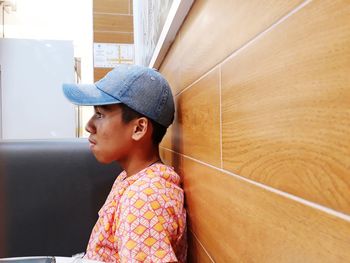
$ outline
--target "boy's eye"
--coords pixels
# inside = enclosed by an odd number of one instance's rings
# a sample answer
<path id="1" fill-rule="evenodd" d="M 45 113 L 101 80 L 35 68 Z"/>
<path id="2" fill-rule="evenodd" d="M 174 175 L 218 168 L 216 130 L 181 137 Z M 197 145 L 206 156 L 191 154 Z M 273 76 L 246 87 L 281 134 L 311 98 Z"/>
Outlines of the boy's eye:
<path id="1" fill-rule="evenodd" d="M 99 119 L 103 117 L 103 115 L 99 112 L 95 112 L 95 117 Z"/>

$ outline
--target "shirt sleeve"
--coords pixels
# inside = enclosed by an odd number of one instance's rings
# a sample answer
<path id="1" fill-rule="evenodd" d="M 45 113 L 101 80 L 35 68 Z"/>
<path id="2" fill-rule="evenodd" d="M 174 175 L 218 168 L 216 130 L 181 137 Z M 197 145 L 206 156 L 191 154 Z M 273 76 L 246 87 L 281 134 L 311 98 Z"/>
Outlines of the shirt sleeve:
<path id="1" fill-rule="evenodd" d="M 171 231 L 176 224 L 172 213 L 174 210 L 167 201 L 167 196 L 163 194 L 154 194 L 151 188 L 140 191 L 129 190 L 124 198 L 116 219 L 116 236 L 119 254 L 121 262 L 177 262 L 176 256 L 171 244 L 169 228 Z"/>

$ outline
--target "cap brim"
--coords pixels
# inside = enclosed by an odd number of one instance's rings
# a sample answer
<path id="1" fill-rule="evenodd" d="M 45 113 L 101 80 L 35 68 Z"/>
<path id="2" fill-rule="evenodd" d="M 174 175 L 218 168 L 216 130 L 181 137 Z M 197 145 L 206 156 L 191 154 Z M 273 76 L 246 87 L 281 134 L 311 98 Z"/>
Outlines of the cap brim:
<path id="1" fill-rule="evenodd" d="M 64 94 L 68 100 L 77 105 L 86 106 L 105 105 L 112 104 L 116 104 L 120 103 L 120 101 L 104 92 L 97 88 L 97 86 L 93 84 L 63 84 L 62 86 Z"/>

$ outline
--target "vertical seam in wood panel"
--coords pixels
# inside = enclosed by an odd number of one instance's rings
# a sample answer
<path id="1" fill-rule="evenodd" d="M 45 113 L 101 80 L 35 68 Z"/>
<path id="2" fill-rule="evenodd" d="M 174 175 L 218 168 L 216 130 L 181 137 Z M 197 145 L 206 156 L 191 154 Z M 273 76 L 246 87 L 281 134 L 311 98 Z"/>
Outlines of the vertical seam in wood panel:
<path id="1" fill-rule="evenodd" d="M 134 0 L 129 0 L 128 3 L 128 9 L 130 16 L 131 14 L 131 1 L 132 1 Z"/>
<path id="2" fill-rule="evenodd" d="M 192 230 L 191 232 L 193 236 L 202 248 L 206 254 L 212 262 L 215 262 L 212 258 L 209 253 L 205 248 L 196 235 Z"/>
<path id="3" fill-rule="evenodd" d="M 217 66 L 215 66 L 200 77 L 195 81 L 193 82 L 185 88 L 181 90 L 181 91 L 174 95 L 177 96 L 184 92 L 200 81 L 208 75 L 213 71 L 219 67 Z"/>
<path id="4" fill-rule="evenodd" d="M 222 80 L 221 82 L 222 72 L 221 65 L 219 65 L 219 102 L 220 110 L 219 108 L 220 120 L 220 155 L 220 167 L 223 168 L 223 152 L 222 135 L 222 87 Z"/>
<path id="5" fill-rule="evenodd" d="M 270 26 L 261 32 L 256 35 L 251 39 L 233 52 L 221 61 L 216 64 L 199 78 L 186 87 L 176 94 L 174 95 L 178 95 L 189 88 L 193 85 L 195 84 L 207 75 L 216 68 L 231 58 L 235 56 L 241 51 L 248 47 L 261 37 L 277 26 L 283 22 L 291 16 L 313 1 L 314 0 L 306 0 L 301 4 L 288 13 L 284 16 L 275 22 Z"/>
<path id="6" fill-rule="evenodd" d="M 241 180 L 254 185 L 258 187 L 262 188 L 268 191 L 292 200 L 307 206 L 321 211 L 336 217 L 344 220 L 350 223 L 350 215 L 341 212 L 314 202 L 310 201 L 294 195 L 269 186 L 236 174 L 231 172 L 204 162 L 202 161 L 186 155 L 178 153 L 170 149 L 161 146 L 159 147 L 170 151 L 174 153 L 179 154 L 186 158 L 206 166 L 234 177 L 237 179 Z"/>

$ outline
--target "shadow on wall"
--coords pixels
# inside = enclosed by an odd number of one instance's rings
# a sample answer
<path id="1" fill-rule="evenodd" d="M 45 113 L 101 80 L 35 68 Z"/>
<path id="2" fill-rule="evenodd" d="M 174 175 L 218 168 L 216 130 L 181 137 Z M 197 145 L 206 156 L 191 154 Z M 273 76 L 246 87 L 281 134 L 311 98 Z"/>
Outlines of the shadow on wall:
<path id="1" fill-rule="evenodd" d="M 175 118 L 172 129 L 172 136 L 171 140 L 172 148 L 174 151 L 178 153 L 183 152 L 183 141 L 181 140 L 182 136 L 182 129 L 181 125 L 182 121 L 182 113 L 183 113 L 180 100 L 182 99 L 180 97 L 179 100 L 175 99 L 176 105 L 176 109 Z M 182 184 L 183 182 L 183 172 L 185 172 L 181 169 L 182 167 L 182 159 L 179 154 L 172 154 L 172 164 L 175 169 L 180 175 L 182 179 Z"/>
<path id="2" fill-rule="evenodd" d="M 180 97 L 175 100 L 176 102 L 176 110 L 175 119 L 172 128 L 171 139 L 171 143 L 173 151 L 179 153 L 183 152 L 183 140 L 180 138 L 183 138 L 182 133 L 183 133 L 182 129 L 183 117 L 182 102 L 181 104 L 182 97 Z M 186 199 L 186 191 L 187 187 L 184 180 L 185 172 L 183 168 L 183 159 L 181 155 L 173 152 L 171 154 L 171 164 L 174 168 L 176 172 L 180 175 L 181 179 L 182 188 L 184 189 L 185 193 L 185 206 L 187 213 L 187 236 L 188 248 L 195 248 L 193 237 L 190 233 L 191 224 L 189 215 L 189 211 Z M 187 262 L 198 262 L 196 259 L 196 252 L 188 249 L 187 256 Z"/>

